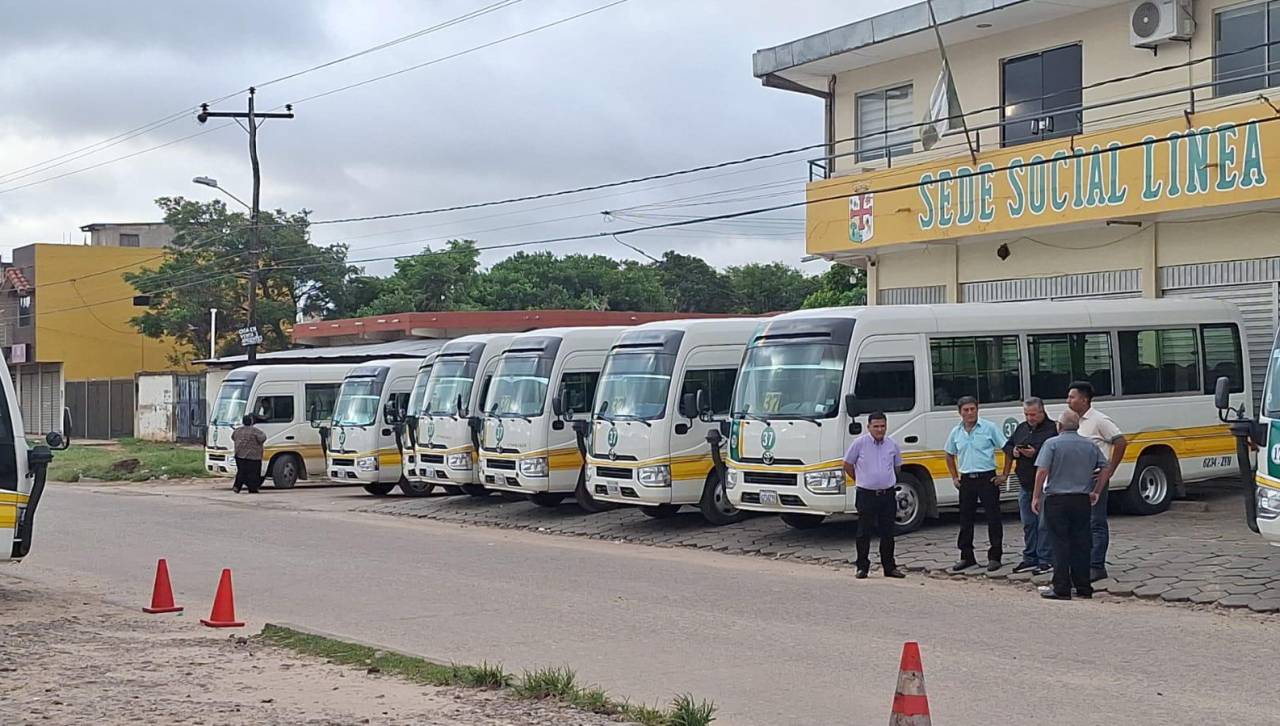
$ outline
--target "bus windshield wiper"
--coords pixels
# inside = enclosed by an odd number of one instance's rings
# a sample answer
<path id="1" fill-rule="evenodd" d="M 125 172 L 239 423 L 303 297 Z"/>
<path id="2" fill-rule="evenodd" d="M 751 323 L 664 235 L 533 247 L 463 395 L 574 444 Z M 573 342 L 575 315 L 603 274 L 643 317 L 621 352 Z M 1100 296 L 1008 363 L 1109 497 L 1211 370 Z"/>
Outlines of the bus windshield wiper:
<path id="1" fill-rule="evenodd" d="M 532 420 L 529 416 L 515 412 L 498 413 L 490 411 L 488 415 L 498 419 L 511 418 L 519 419 L 527 423 L 532 423 Z"/>
<path id="2" fill-rule="evenodd" d="M 648 427 L 652 428 L 652 423 L 644 418 L 637 415 L 629 414 L 616 414 L 614 417 L 606 420 L 613 421 L 621 420 L 626 421 L 637 421 L 642 423 Z"/>
<path id="3" fill-rule="evenodd" d="M 740 411 L 734 412 L 731 414 L 733 418 L 746 418 L 763 422 L 767 425 L 771 425 L 770 418 L 749 412 L 749 407 Z"/>

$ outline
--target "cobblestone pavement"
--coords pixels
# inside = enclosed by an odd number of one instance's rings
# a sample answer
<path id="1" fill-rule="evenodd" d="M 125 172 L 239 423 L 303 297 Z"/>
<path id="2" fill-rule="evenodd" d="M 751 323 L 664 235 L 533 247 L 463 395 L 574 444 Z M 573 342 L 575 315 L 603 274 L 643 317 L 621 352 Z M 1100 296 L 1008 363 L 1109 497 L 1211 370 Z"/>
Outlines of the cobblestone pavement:
<path id="1" fill-rule="evenodd" d="M 1107 579 L 1095 586 L 1116 596 L 1131 596 L 1167 602 L 1241 608 L 1267 613 L 1280 611 L 1280 550 L 1264 543 L 1245 527 L 1240 491 L 1225 484 L 1208 484 L 1195 489 L 1188 500 L 1177 502 L 1169 512 L 1152 517 L 1112 515 Z M 816 530 L 793 530 L 773 516 L 752 517 L 741 523 L 719 528 L 708 525 L 692 506 L 670 519 L 652 519 L 629 508 L 589 516 L 570 502 L 549 510 L 524 501 L 462 497 L 398 498 L 361 506 L 360 511 L 422 518 L 471 525 L 524 530 L 668 547 L 691 547 L 733 554 L 790 559 L 818 564 L 845 565 L 852 560 L 855 517 L 837 517 Z M 944 514 L 942 520 L 897 540 L 897 561 L 904 569 L 939 577 L 972 578 L 1041 584 L 1049 577 L 1010 572 L 1020 557 L 1022 534 L 1014 502 L 1005 502 L 1005 567 L 992 574 L 976 568 L 958 576 L 945 571 L 955 560 L 956 516 Z M 979 525 L 976 536 L 979 550 L 985 545 L 985 528 Z"/>

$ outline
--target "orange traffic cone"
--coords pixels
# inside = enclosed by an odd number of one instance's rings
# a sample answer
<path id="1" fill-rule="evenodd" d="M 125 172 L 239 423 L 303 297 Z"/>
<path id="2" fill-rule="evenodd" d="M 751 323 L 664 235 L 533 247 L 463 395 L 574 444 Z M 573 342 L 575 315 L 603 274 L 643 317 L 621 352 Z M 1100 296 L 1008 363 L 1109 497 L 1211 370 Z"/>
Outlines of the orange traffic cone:
<path id="1" fill-rule="evenodd" d="M 150 607 L 145 607 L 141 610 L 147 613 L 155 614 L 181 612 L 184 608 L 175 605 L 166 559 L 162 558 L 158 560 Z"/>
<path id="2" fill-rule="evenodd" d="M 922 663 L 918 642 L 905 642 L 901 658 L 900 670 L 890 718 L 890 726 L 932 726 L 925 688 Z"/>
<path id="3" fill-rule="evenodd" d="M 235 614 L 233 588 L 230 569 L 223 569 L 221 575 L 211 613 L 209 619 L 201 619 L 201 623 L 206 626 L 219 628 L 230 627 L 243 627 L 245 623 L 236 621 Z"/>

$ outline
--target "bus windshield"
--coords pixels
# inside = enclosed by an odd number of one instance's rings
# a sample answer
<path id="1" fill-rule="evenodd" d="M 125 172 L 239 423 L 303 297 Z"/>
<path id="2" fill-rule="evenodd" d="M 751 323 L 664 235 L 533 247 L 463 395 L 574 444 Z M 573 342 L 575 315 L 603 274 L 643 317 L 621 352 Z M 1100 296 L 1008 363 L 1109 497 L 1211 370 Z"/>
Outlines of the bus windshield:
<path id="1" fill-rule="evenodd" d="M 438 359 L 432 369 L 424 395 L 422 413 L 428 415 L 452 415 L 458 412 L 457 402 L 460 397 L 464 408 L 469 404 L 475 373 L 475 366 L 466 358 L 453 358 L 451 359 Z"/>
<path id="2" fill-rule="evenodd" d="M 655 351 L 629 350 L 624 349 L 610 354 L 603 368 L 595 411 L 604 418 L 632 418 L 640 420 L 655 420 L 664 417 L 667 398 L 676 356 Z"/>
<path id="3" fill-rule="evenodd" d="M 553 359 L 535 355 L 504 355 L 497 365 L 485 404 L 485 410 L 488 414 L 500 417 L 505 416 L 528 417 L 539 415 L 543 412 Z"/>
<path id="4" fill-rule="evenodd" d="M 1278 339 L 1277 345 L 1273 347 L 1266 376 L 1262 415 L 1270 419 L 1280 418 L 1280 339 Z"/>
<path id="5" fill-rule="evenodd" d="M 427 385 L 432 367 L 425 367 L 420 370 L 416 378 L 407 407 L 406 414 L 410 416 L 418 416 L 422 411 Z"/>
<path id="6" fill-rule="evenodd" d="M 735 416 L 759 416 L 771 418 L 827 418 L 836 415 L 847 349 L 843 346 L 817 343 L 766 344 L 748 349 L 735 392 L 733 410 Z"/>
<path id="7" fill-rule="evenodd" d="M 240 424 L 242 419 L 245 414 L 251 386 L 249 381 L 234 380 L 224 382 L 220 388 L 214 407 L 214 412 L 211 420 L 214 425 L 229 425 L 236 426 Z"/>
<path id="8" fill-rule="evenodd" d="M 377 380 L 369 378 L 348 378 L 342 385 L 333 416 L 334 425 L 353 426 L 371 426 L 377 419 L 381 389 L 381 385 Z"/>

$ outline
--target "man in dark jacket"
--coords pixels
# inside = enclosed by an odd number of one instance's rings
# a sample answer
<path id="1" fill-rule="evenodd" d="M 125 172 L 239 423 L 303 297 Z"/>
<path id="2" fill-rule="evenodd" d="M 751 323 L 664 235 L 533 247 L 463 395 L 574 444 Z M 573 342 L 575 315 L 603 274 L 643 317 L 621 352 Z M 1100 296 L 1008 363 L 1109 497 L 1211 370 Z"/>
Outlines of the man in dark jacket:
<path id="1" fill-rule="evenodd" d="M 1048 417 L 1041 399 L 1033 397 L 1024 401 L 1023 408 L 1025 420 L 1018 425 L 1003 448 L 1005 455 L 1003 475 L 1007 476 L 1011 469 L 1015 470 L 1020 486 L 1019 502 L 1020 508 L 1020 517 L 1024 532 L 1024 546 L 1020 563 L 1012 570 L 1016 573 L 1031 570 L 1036 574 L 1048 572 L 1053 566 L 1051 540 L 1047 527 L 1043 526 L 1043 517 L 1033 512 L 1031 507 L 1036 471 L 1035 461 L 1045 442 L 1058 434 L 1056 423 Z"/>

